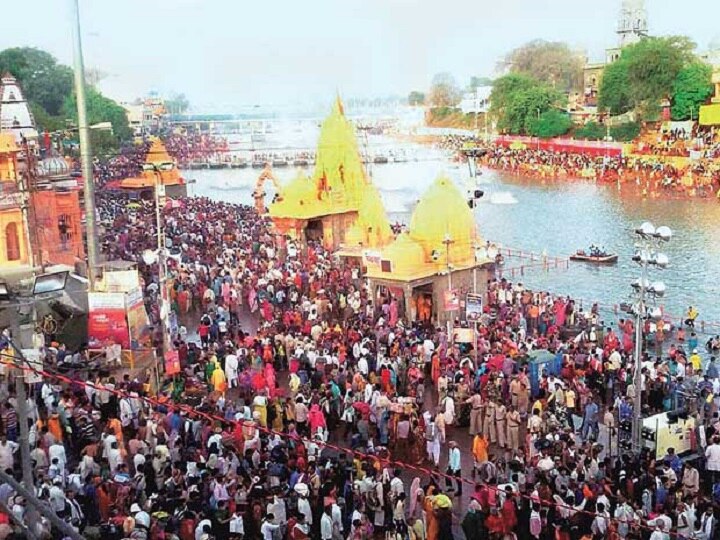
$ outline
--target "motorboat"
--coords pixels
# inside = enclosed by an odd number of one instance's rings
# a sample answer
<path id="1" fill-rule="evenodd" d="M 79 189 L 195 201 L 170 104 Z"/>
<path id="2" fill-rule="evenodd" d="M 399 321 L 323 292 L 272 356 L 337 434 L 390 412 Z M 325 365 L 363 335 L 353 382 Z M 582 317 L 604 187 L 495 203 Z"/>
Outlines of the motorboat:
<path id="1" fill-rule="evenodd" d="M 596 249 L 592 249 L 587 251 L 583 250 L 579 250 L 574 254 L 569 257 L 571 261 L 592 263 L 599 264 L 612 264 L 618 261 L 618 254 L 610 254 Z"/>

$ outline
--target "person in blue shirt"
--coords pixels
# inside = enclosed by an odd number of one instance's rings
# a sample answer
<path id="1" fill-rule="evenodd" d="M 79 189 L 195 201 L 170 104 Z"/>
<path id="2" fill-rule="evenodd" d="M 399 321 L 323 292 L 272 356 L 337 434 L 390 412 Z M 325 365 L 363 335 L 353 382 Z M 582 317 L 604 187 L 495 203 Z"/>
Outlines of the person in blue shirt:
<path id="1" fill-rule="evenodd" d="M 449 441 L 448 446 L 449 446 L 448 467 L 447 473 L 455 478 L 457 488 L 456 491 L 455 496 L 462 497 L 461 465 L 461 456 L 459 448 L 455 441 Z M 452 491 L 452 480 L 447 476 L 445 480 L 447 490 Z"/>
<path id="2" fill-rule="evenodd" d="M 680 473 L 682 472 L 682 462 L 678 455 L 675 452 L 674 448 L 668 448 L 666 454 L 662 460 L 680 477 Z"/>
<path id="3" fill-rule="evenodd" d="M 598 415 L 599 409 L 597 404 L 591 399 L 586 405 L 584 413 L 581 436 L 584 442 L 587 440 L 590 433 L 596 438 L 598 431 Z"/>

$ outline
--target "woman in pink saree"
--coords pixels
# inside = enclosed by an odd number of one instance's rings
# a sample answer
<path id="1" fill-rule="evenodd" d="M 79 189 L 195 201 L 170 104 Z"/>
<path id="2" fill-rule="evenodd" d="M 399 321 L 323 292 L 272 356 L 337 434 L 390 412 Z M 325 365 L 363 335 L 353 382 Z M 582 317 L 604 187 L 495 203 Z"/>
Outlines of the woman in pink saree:
<path id="1" fill-rule="evenodd" d="M 564 326 L 565 322 L 566 312 L 566 306 L 564 300 L 559 298 L 556 301 L 553 307 L 554 311 L 555 319 L 555 326 L 560 327 Z"/>
<path id="2" fill-rule="evenodd" d="M 269 398 L 272 399 L 276 396 L 276 377 L 274 368 L 272 363 L 266 363 L 264 369 L 264 376 L 267 387 L 268 395 Z"/>

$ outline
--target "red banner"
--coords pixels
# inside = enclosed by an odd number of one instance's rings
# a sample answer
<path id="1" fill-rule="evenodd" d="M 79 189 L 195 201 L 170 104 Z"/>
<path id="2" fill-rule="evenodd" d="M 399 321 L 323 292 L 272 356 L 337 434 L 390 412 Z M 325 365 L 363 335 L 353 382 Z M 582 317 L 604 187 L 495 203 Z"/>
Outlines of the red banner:
<path id="1" fill-rule="evenodd" d="M 88 298 L 89 309 L 88 326 L 88 339 L 90 348 L 101 348 L 107 345 L 118 344 L 124 349 L 130 348 L 130 340 L 125 308 L 125 293 L 89 293 Z"/>
<path id="2" fill-rule="evenodd" d="M 455 311 L 460 309 L 460 299 L 457 291 L 453 289 L 444 291 L 444 311 Z"/>

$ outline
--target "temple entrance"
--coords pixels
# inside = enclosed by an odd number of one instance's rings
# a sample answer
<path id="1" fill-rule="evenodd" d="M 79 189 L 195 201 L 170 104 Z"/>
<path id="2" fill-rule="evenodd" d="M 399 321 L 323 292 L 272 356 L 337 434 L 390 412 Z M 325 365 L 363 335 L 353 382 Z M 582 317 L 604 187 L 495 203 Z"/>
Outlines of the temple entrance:
<path id="1" fill-rule="evenodd" d="M 428 284 L 422 285 L 413 289 L 412 297 L 412 301 L 415 307 L 416 321 L 425 324 L 432 324 L 434 316 L 433 293 L 433 289 L 432 282 Z"/>
<path id="2" fill-rule="evenodd" d="M 315 219 L 309 221 L 305 229 L 305 236 L 307 241 L 317 241 L 322 242 L 323 238 L 323 224 L 321 219 Z"/>

